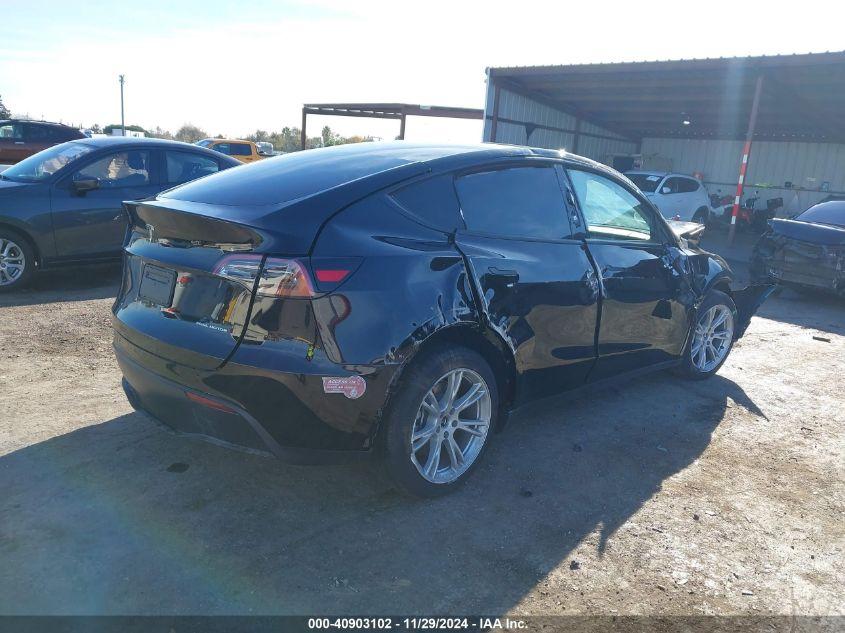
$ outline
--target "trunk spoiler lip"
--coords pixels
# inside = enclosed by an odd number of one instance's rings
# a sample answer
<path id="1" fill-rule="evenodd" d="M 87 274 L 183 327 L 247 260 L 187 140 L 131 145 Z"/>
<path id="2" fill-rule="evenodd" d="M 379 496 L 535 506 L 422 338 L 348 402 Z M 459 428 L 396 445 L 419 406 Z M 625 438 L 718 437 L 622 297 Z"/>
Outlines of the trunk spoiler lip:
<path id="1" fill-rule="evenodd" d="M 776 218 L 770 221 L 771 231 L 775 234 L 790 239 L 830 246 L 845 245 L 845 228 L 796 220 Z"/>

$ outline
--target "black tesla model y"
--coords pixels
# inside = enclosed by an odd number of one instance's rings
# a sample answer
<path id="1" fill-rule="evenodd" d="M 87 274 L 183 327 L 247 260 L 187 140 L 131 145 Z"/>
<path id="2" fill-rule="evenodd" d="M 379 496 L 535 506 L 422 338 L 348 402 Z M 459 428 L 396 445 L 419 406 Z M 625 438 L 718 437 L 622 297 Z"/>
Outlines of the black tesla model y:
<path id="1" fill-rule="evenodd" d="M 165 192 L 154 199 L 126 204 L 131 224 L 126 240 L 123 281 L 114 309 L 114 344 L 131 404 L 178 431 L 299 462 L 379 455 L 396 483 L 413 494 L 431 496 L 450 491 L 469 475 L 509 411 L 524 403 L 589 384 L 671 366 L 691 378 L 705 378 L 718 370 L 772 286 L 731 290 L 731 271 L 721 258 L 692 247 L 668 225 L 631 182 L 603 165 L 564 152 L 492 145 L 442 146 L 399 143 L 347 145 L 286 155 L 216 174 Z"/>

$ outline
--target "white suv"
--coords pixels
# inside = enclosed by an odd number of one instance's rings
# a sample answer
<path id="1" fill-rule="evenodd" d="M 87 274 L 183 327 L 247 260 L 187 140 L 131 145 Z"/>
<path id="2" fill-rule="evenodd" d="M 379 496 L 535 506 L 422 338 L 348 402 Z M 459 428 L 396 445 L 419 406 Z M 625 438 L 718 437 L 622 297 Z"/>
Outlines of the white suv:
<path id="1" fill-rule="evenodd" d="M 632 171 L 624 173 L 658 209 L 664 218 L 698 222 L 706 225 L 709 218 L 710 210 L 710 203 L 707 191 L 699 180 L 691 176 L 674 173 L 639 171 Z"/>

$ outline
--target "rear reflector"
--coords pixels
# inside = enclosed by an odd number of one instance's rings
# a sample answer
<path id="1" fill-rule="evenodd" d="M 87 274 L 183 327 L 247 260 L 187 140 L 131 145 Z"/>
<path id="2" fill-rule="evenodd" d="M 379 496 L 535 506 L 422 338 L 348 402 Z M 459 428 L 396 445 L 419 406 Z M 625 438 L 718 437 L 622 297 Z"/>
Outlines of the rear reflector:
<path id="1" fill-rule="evenodd" d="M 319 282 L 333 283 L 337 283 L 341 281 L 349 274 L 349 270 L 318 269 L 317 269 L 315 272 L 316 277 Z"/>
<path id="2" fill-rule="evenodd" d="M 184 393 L 189 400 L 208 408 L 227 413 L 236 414 L 237 412 L 230 407 L 220 402 L 193 392 L 185 391 Z"/>

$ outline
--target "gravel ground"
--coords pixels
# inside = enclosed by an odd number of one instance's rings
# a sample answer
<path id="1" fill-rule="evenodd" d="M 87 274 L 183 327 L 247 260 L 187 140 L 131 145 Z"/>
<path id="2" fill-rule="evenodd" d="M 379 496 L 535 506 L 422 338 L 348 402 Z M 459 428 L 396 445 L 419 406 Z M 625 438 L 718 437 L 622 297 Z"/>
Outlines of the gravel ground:
<path id="1" fill-rule="evenodd" d="M 575 398 L 535 405 L 515 415 L 469 484 L 449 498 L 422 502 L 398 496 L 368 464 L 299 468 L 171 435 L 128 407 L 110 346 L 109 311 L 118 276 L 114 268 L 83 270 L 38 280 L 34 290 L 0 297 L 0 601 L 2 614 L 173 614 L 332 613 L 647 614 L 842 615 L 845 549 L 843 359 L 845 355 L 845 304 L 785 291 L 764 306 L 718 376 L 695 384 L 661 373 Z"/>

